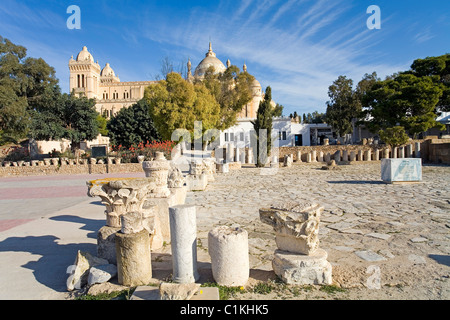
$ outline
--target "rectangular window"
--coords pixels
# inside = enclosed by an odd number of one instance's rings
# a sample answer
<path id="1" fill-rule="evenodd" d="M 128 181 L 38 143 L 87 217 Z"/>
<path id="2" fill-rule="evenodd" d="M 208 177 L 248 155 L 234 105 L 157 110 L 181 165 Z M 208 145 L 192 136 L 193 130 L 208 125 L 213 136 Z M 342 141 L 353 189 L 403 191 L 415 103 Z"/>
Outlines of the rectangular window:
<path id="1" fill-rule="evenodd" d="M 287 140 L 287 132 L 285 131 L 284 130 L 282 134 L 283 136 L 282 140 L 285 140 L 283 141 Z"/>
<path id="2" fill-rule="evenodd" d="M 242 131 L 240 134 L 240 141 L 244 141 L 244 134 Z"/>
<path id="3" fill-rule="evenodd" d="M 228 133 L 225 133 L 225 142 L 228 142 Z"/>
<path id="4" fill-rule="evenodd" d="M 234 139 L 234 133 L 230 133 L 230 141 L 234 141 L 235 137 Z"/>
<path id="5" fill-rule="evenodd" d="M 282 133 L 280 130 L 278 134 L 278 139 L 281 140 L 282 140 Z"/>

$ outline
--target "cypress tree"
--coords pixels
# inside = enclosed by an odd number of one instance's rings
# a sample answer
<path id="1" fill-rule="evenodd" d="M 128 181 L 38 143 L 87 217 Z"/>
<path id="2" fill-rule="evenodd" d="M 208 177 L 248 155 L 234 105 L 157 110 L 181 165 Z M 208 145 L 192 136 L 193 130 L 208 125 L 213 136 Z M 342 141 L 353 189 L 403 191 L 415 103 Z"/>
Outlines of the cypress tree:
<path id="1" fill-rule="evenodd" d="M 259 107 L 257 113 L 257 117 L 255 121 L 252 121 L 253 126 L 256 133 L 257 141 L 257 167 L 264 167 L 268 156 L 270 156 L 271 146 L 272 119 L 272 108 L 271 103 L 272 99 L 271 90 L 270 86 L 266 88 L 265 96 L 264 100 L 260 102 Z M 263 139 L 260 135 L 260 130 L 266 130 L 267 136 L 266 134 L 267 139 Z"/>

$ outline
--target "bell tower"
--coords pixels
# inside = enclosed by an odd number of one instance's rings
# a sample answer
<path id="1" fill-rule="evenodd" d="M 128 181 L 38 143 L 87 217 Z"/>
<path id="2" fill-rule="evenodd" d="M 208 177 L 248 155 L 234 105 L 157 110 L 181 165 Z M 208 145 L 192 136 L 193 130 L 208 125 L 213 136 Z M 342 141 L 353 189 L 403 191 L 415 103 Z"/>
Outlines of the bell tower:
<path id="1" fill-rule="evenodd" d="M 87 47 L 83 47 L 82 51 L 77 56 L 76 61 L 72 56 L 69 62 L 70 78 L 70 93 L 74 92 L 76 96 L 80 97 L 84 96 L 90 99 L 93 98 L 98 98 L 98 94 L 100 81 L 100 65 L 94 62 L 94 59 L 87 49 Z"/>

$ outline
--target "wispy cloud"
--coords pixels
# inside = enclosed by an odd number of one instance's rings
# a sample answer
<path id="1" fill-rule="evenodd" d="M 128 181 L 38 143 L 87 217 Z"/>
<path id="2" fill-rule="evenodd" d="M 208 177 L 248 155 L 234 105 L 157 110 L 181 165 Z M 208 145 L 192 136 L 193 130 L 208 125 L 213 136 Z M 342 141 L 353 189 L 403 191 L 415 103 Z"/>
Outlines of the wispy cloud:
<path id="1" fill-rule="evenodd" d="M 366 73 L 377 71 L 382 76 L 401 70 L 401 66 L 378 64 L 366 64 L 364 61 L 369 52 L 370 47 L 376 44 L 376 35 L 365 27 L 365 21 L 360 17 L 352 19 L 348 24 L 337 23 L 351 7 L 343 2 L 318 1 L 303 7 L 306 1 L 297 1 L 279 2 L 266 0 L 265 2 L 245 1 L 232 15 L 234 19 L 229 19 L 224 15 L 212 14 L 206 11 L 197 10 L 191 18 L 169 27 L 161 26 L 159 30 L 165 34 L 152 33 L 150 37 L 160 39 L 168 43 L 182 46 L 195 52 L 205 53 L 208 37 L 212 35 L 214 39 L 214 50 L 223 61 L 230 57 L 232 63 L 245 61 L 249 68 L 249 72 L 254 74 L 264 86 L 272 86 L 275 98 L 281 103 L 296 108 L 324 108 L 327 98 L 328 87 L 340 74 L 346 74 L 357 82 Z M 288 27 L 280 29 L 276 23 L 282 16 Z M 321 31 L 326 35 L 321 37 L 317 36 Z"/>

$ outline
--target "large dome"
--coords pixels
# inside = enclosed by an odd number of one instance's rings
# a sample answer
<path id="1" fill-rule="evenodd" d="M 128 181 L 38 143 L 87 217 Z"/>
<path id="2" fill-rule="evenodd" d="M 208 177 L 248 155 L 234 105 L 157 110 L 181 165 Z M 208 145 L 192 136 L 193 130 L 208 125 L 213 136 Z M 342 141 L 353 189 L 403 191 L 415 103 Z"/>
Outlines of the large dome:
<path id="1" fill-rule="evenodd" d="M 101 76 L 104 77 L 112 76 L 115 77 L 115 74 L 112 68 L 111 68 L 109 63 L 106 63 L 106 65 L 101 72 Z"/>
<path id="2" fill-rule="evenodd" d="M 199 78 L 203 78 L 206 72 L 211 66 L 214 67 L 215 72 L 216 74 L 225 72 L 227 68 L 225 66 L 216 56 L 212 49 L 211 42 L 210 45 L 208 53 L 206 53 L 206 57 L 200 63 L 197 67 L 194 74 L 194 77 Z"/>
<path id="3" fill-rule="evenodd" d="M 78 54 L 77 59 L 78 62 L 85 61 L 95 62 L 93 57 L 88 51 L 86 46 L 84 46 L 81 52 Z"/>

